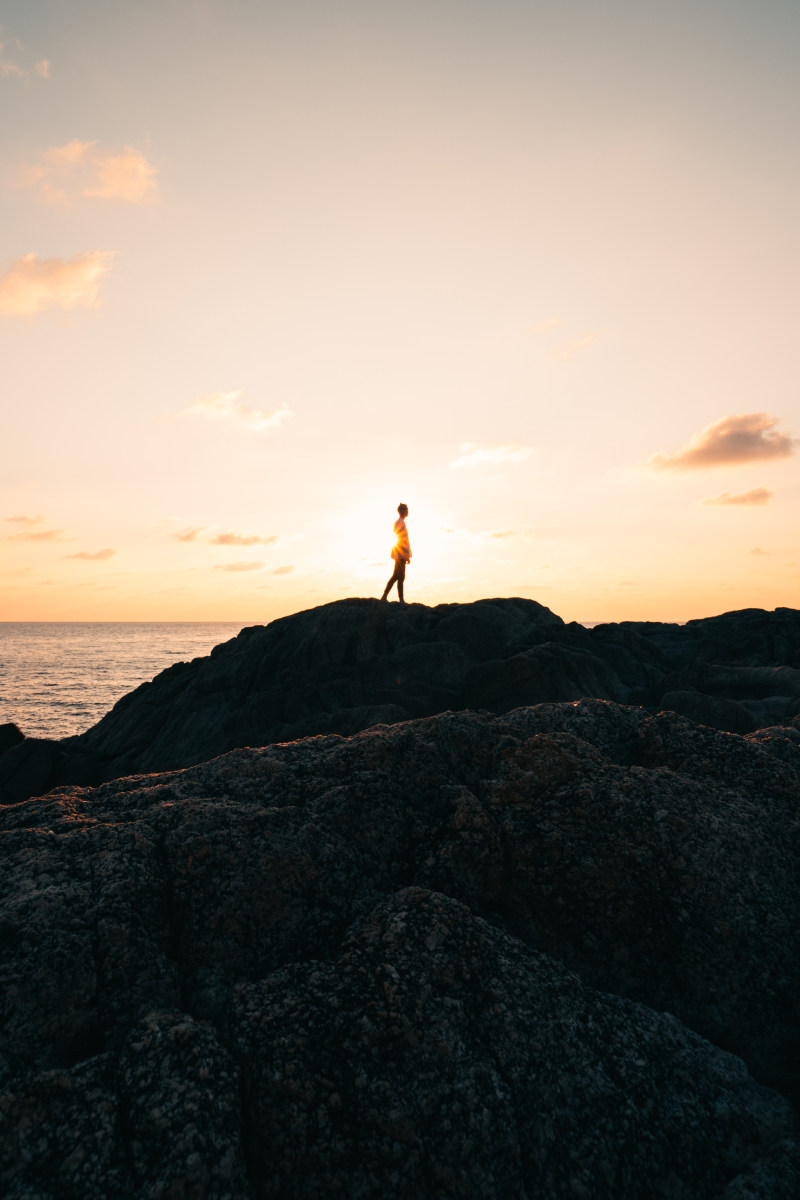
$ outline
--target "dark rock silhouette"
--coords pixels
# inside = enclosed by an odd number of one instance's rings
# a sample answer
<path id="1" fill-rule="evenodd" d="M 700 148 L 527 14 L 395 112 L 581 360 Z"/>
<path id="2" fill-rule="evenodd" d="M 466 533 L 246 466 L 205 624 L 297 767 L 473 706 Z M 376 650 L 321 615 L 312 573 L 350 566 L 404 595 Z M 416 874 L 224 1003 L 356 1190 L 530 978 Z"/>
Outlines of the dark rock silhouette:
<path id="1" fill-rule="evenodd" d="M 4 754 L 5 752 L 24 740 L 24 735 L 17 725 L 13 723 L 0 724 L 0 755 Z"/>
<path id="2" fill-rule="evenodd" d="M 5 1008 L 0 1057 L 0 1177 L 5 1193 L 22 1198 L 133 1196 L 294 1197 L 666 1197 L 787 1200 L 800 1192 L 800 1152 L 796 1138 L 798 1083 L 800 731 L 779 726 L 742 737 L 607 700 L 522 707 L 501 717 L 460 712 L 224 754 L 189 768 L 57 791 L 0 809 L 5 887 L 0 902 L 0 988 Z"/>
<path id="3" fill-rule="evenodd" d="M 376 600 L 351 598 L 247 629 L 203 658 L 173 666 L 122 699 L 96 726 L 79 736 L 58 741 L 31 738 L 0 751 L 0 796 L 11 802 L 65 783 L 91 784 L 135 772 L 164 770 L 194 764 L 239 746 L 267 744 L 320 733 L 351 734 L 370 726 L 467 708 L 503 713 L 521 705 L 592 697 L 642 705 L 654 713 L 666 707 L 714 728 L 740 733 L 791 722 L 800 712 L 800 612 L 791 609 L 745 610 L 679 625 L 639 622 L 600 625 L 591 630 L 569 623 L 530 599 L 500 599 L 436 606 L 382 604 Z"/>
<path id="4" fill-rule="evenodd" d="M 584 629 L 520 599 L 402 609 L 370 600 L 342 601 L 248 630 L 194 663 L 178 664 L 124 698 L 89 732 L 60 742 L 25 737 L 16 726 L 0 726 L 0 845 L 4 884 L 0 899 L 0 1193 L 24 1200 L 184 1197 L 545 1197 L 791 1200 L 799 1194 L 800 942 L 800 612 L 747 610 L 678 626 L 639 622 Z"/>

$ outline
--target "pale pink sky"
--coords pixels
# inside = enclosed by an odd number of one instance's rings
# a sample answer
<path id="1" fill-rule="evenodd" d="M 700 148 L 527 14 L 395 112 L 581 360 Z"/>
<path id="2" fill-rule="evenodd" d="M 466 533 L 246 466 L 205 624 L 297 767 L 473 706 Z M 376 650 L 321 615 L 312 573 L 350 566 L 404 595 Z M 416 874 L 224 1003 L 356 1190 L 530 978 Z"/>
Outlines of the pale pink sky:
<path id="1" fill-rule="evenodd" d="M 388 570 L 395 505 L 405 500 L 413 552 L 406 595 L 429 603 L 494 595 L 530 595 L 568 619 L 682 619 L 740 607 L 800 606 L 798 312 L 798 5 L 787 3 L 525 3 L 508 0 L 409 0 L 405 3 L 143 0 L 135 5 L 85 0 L 39 5 L 6 0 L 0 33 L 1 181 L 0 338 L 3 368 L 3 436 L 0 440 L 0 619 L 217 619 L 259 621 L 345 595 L 380 595 Z"/>

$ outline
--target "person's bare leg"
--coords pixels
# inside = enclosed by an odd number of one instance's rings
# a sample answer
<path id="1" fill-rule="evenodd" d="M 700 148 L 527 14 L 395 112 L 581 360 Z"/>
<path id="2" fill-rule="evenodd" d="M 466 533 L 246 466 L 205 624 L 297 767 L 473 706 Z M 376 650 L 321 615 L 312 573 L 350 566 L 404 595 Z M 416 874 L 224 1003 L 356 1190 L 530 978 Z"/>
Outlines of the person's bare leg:
<path id="1" fill-rule="evenodd" d="M 387 600 L 388 595 L 393 585 L 397 580 L 397 569 L 395 566 L 395 570 L 387 583 L 382 596 L 380 600 Z M 399 581 L 398 583 L 398 589 L 400 586 Z"/>

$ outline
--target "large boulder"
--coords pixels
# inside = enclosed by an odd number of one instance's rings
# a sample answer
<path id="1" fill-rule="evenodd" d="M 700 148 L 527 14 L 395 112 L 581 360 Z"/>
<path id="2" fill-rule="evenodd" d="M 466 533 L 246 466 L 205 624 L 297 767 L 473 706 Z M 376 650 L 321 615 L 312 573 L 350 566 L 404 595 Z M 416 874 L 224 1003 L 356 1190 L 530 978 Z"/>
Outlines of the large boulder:
<path id="1" fill-rule="evenodd" d="M 23 741 L 25 736 L 15 723 L 6 723 L 0 725 L 0 756 L 6 753 L 9 749 Z"/>
<path id="2" fill-rule="evenodd" d="M 441 711 L 481 707 L 500 714 L 522 705 L 582 698 L 600 698 L 641 705 L 652 712 L 669 707 L 715 728 L 740 733 L 791 720 L 800 713 L 800 613 L 788 609 L 743 611 L 680 625 L 640 622 L 600 625 L 591 630 L 568 623 L 531 599 L 497 599 L 460 604 L 402 606 L 371 599 L 346 599 L 247 629 L 205 657 L 174 665 L 121 699 L 97 725 L 80 735 L 60 741 L 12 744 L 4 754 L 0 738 L 0 801 L 12 802 L 63 783 L 92 784 L 136 772 L 169 770 L 197 763 L 236 747 L 262 745 L 323 733 L 352 734 L 375 723 L 429 716 Z"/>
<path id="3" fill-rule="evenodd" d="M 60 742 L 52 739 L 31 737 L 27 738 L 23 735 L 18 739 L 6 739 L 12 743 L 0 757 L 0 803 L 7 803 L 33 795 L 45 793 L 58 782 L 63 780 L 63 767 L 67 755 Z M 12 729 L 17 730 L 15 724 Z"/>
<path id="4" fill-rule="evenodd" d="M 616 673 L 605 661 L 585 649 L 545 643 L 534 648 L 501 660 L 490 661 L 474 666 L 464 681 L 464 693 L 469 707 L 501 712 L 526 704 L 533 704 L 549 701 L 572 700 L 587 697 L 627 701 L 630 690 L 623 685 Z"/>
<path id="5" fill-rule="evenodd" d="M 693 724 L 683 717 L 594 700 L 520 708 L 501 718 L 465 712 L 230 753 L 184 770 L 58 790 L 2 809 L 4 893 L 0 899 L 0 990 L 4 1005 L 0 1058 L 0 1180 L 18 1200 L 71 1196 L 585 1196 L 770 1198 L 799 1194 L 800 1169 L 790 1101 L 798 1096 L 800 846 L 795 835 L 800 784 L 800 736 L 793 727 L 740 737 Z"/>
<path id="6" fill-rule="evenodd" d="M 759 723 L 745 706 L 735 701 L 718 696 L 714 696 L 695 690 L 674 690 L 663 693 L 660 702 L 660 708 L 681 714 L 698 723 L 714 728 L 743 734 L 751 732 L 758 727 Z"/>

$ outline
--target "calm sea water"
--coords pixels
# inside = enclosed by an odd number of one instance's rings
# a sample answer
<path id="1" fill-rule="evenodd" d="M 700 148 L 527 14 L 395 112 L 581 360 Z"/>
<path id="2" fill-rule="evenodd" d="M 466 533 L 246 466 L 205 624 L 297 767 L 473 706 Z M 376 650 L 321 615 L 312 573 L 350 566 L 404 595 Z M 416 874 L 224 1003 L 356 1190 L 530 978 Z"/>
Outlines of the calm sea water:
<path id="1" fill-rule="evenodd" d="M 214 646 L 237 635 L 243 625 L 225 622 L 193 623 L 72 623 L 0 622 L 0 723 L 14 721 L 27 736 L 62 737 L 83 732 L 97 722 L 120 697 L 174 663 L 209 654 Z"/>

